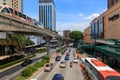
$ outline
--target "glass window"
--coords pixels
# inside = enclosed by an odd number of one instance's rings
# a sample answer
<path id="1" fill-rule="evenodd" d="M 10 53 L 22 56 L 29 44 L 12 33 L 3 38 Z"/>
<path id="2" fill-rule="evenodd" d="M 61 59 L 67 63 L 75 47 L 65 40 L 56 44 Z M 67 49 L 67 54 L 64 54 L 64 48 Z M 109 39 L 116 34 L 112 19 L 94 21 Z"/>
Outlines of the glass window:
<path id="1" fill-rule="evenodd" d="M 120 80 L 120 77 L 118 76 L 109 76 L 105 79 L 108 80 Z"/>
<path id="2" fill-rule="evenodd" d="M 15 15 L 19 16 L 18 15 L 18 12 L 16 11 L 15 10 Z"/>
<path id="3" fill-rule="evenodd" d="M 19 17 L 22 17 L 22 13 L 19 12 L 18 15 L 19 13 Z"/>
<path id="4" fill-rule="evenodd" d="M 3 8 L 1 11 L 1 12 L 10 13 L 8 9 L 7 8 Z"/>
<path id="5" fill-rule="evenodd" d="M 11 8 L 9 8 L 10 12 L 13 13 L 13 9 Z"/>
<path id="6" fill-rule="evenodd" d="M 23 14 L 23 18 L 26 19 L 26 15 Z"/>

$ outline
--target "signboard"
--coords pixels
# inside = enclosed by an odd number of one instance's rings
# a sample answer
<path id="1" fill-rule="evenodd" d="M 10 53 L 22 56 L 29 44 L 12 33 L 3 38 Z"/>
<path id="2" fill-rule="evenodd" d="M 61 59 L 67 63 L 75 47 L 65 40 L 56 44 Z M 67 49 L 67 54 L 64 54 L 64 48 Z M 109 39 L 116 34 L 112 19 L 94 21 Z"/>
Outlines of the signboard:
<path id="1" fill-rule="evenodd" d="M 0 39 L 6 39 L 6 32 L 0 32 Z"/>

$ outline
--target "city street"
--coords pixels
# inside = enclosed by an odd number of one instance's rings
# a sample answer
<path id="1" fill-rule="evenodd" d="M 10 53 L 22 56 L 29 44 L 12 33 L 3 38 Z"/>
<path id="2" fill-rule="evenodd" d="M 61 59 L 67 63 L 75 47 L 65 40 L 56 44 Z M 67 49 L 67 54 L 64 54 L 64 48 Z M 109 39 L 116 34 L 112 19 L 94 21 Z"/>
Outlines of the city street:
<path id="1" fill-rule="evenodd" d="M 61 61 L 57 62 L 55 62 L 55 64 L 53 65 L 55 65 L 52 71 L 50 72 L 41 72 L 39 76 L 38 76 L 36 80 L 52 80 L 53 76 L 58 73 L 63 74 L 65 80 L 84 80 L 84 79 L 79 66 L 79 63 L 73 63 L 73 67 L 68 66 L 70 65 L 70 61 L 72 60 L 73 56 L 74 55 L 70 54 L 70 60 L 65 62 L 67 63 L 66 68 L 59 68 L 59 66 L 60 62 L 64 60 L 65 55 L 62 56 Z"/>

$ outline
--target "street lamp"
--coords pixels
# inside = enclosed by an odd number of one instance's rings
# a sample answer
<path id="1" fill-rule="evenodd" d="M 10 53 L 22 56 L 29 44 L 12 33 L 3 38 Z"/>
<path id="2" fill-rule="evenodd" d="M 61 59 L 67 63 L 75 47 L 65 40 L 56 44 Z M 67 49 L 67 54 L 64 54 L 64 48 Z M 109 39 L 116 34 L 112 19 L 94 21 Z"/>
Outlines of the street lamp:
<path id="1" fill-rule="evenodd" d="M 96 59 L 96 48 L 95 50 L 96 46 L 96 34 L 95 29 L 96 31 L 95 25 L 94 23 L 94 56 Z"/>

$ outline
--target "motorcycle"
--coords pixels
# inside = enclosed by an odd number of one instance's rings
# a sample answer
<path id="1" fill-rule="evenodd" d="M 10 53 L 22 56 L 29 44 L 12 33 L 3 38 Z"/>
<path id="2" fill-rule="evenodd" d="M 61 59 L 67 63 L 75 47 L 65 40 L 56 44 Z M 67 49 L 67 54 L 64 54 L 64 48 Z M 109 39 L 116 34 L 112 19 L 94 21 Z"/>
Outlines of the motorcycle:
<path id="1" fill-rule="evenodd" d="M 70 61 L 70 67 L 74 66 L 73 65 L 72 61 L 71 63 Z"/>

